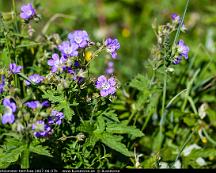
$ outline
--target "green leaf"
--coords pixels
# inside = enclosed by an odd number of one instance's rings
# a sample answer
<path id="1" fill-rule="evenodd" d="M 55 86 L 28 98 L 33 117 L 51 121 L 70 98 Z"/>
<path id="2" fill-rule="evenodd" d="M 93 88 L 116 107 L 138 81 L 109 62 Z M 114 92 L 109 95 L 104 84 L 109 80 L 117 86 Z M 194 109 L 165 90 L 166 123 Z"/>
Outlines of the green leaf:
<path id="1" fill-rule="evenodd" d="M 0 159 L 0 163 L 6 163 L 4 162 L 11 163 L 17 161 L 22 152 L 25 150 L 25 146 L 23 145 L 19 147 L 11 150 L 9 150 L 3 153 L 3 155 Z"/>
<path id="2" fill-rule="evenodd" d="M 8 133 L 4 133 L 0 135 L 3 136 L 9 136 L 15 138 L 14 140 L 17 140 L 15 139 L 20 140 L 21 139 L 21 135 L 17 134 L 18 133 L 9 132 Z M 12 139 L 11 137 L 10 139 Z"/>
<path id="3" fill-rule="evenodd" d="M 131 138 L 134 139 L 138 137 L 141 137 L 145 135 L 138 129 L 134 126 L 128 126 L 125 124 L 109 123 L 108 125 L 107 123 L 106 131 L 109 133 L 124 134 L 132 135 L 131 136 Z"/>
<path id="4" fill-rule="evenodd" d="M 74 112 L 70 107 L 69 103 L 66 101 L 61 102 L 56 108 L 56 109 L 60 111 L 63 109 L 64 115 L 66 119 L 66 120 L 70 121 L 71 120 L 73 115 L 74 115 Z"/>
<path id="5" fill-rule="evenodd" d="M 70 108 L 70 103 L 68 102 L 67 101 L 63 94 L 60 94 L 54 90 L 49 90 L 41 96 L 46 99 L 47 99 L 53 103 L 56 103 L 57 106 L 56 107 L 55 106 L 56 110 L 61 111 L 63 110 L 64 114 L 66 120 L 70 121 L 71 120 L 73 115 L 74 115 L 74 111 Z M 75 105 L 75 103 L 72 104 Z"/>
<path id="6" fill-rule="evenodd" d="M 57 103 L 56 102 L 60 103 L 64 101 L 65 101 L 65 99 L 63 95 L 61 93 L 59 96 L 58 92 L 57 94 L 55 90 L 49 90 L 43 94 L 42 97 L 42 98 L 47 99 L 53 103 Z M 55 95 L 56 94 L 58 95 Z"/>
<path id="7" fill-rule="evenodd" d="M 96 121 L 97 127 L 97 129 L 93 132 L 97 133 L 101 133 L 104 132 L 105 128 L 105 122 L 103 116 L 98 116 L 97 119 L 97 123 Z"/>
<path id="8" fill-rule="evenodd" d="M 7 50 L 5 47 L 0 55 L 0 60 L 1 64 L 0 65 L 4 67 L 8 68 L 9 64 L 10 64 L 10 60 L 8 48 Z"/>
<path id="9" fill-rule="evenodd" d="M 5 169 L 11 164 L 9 162 L 0 162 L 0 169 Z"/>
<path id="10" fill-rule="evenodd" d="M 112 121 L 116 122 L 120 122 L 118 118 L 118 116 L 115 112 L 114 114 L 114 111 L 109 111 L 107 112 L 103 112 L 102 114 L 106 120 L 107 121 L 111 121 L 114 122 Z"/>
<path id="11" fill-rule="evenodd" d="M 151 168 L 157 168 L 158 157 L 156 154 L 152 156 L 147 159 L 144 160 L 144 162 L 142 162 L 143 168 L 148 168 L 146 169 Z"/>
<path id="12" fill-rule="evenodd" d="M 92 125 L 90 121 L 83 121 L 81 125 L 77 128 L 78 131 L 85 132 L 89 134 L 91 134 L 95 129 L 93 123 Z"/>
<path id="13" fill-rule="evenodd" d="M 49 151 L 48 151 L 46 146 L 36 145 L 37 146 L 31 145 L 30 146 L 30 152 L 37 153 L 35 154 L 47 156 L 49 157 L 53 157 L 52 156 Z"/>
<path id="14" fill-rule="evenodd" d="M 148 78 L 146 77 L 148 76 L 144 76 L 140 74 L 139 74 L 130 82 L 129 86 L 130 86 L 136 89 L 141 91 L 145 90 L 148 86 L 148 85 L 150 82 Z"/>
<path id="15" fill-rule="evenodd" d="M 121 141 L 123 137 L 110 134 L 110 133 L 105 132 L 100 135 L 97 136 L 100 138 L 100 141 L 109 147 L 119 152 L 124 155 L 129 157 L 133 156 L 133 153 L 128 150 L 126 146 L 122 143 L 119 141 Z"/>

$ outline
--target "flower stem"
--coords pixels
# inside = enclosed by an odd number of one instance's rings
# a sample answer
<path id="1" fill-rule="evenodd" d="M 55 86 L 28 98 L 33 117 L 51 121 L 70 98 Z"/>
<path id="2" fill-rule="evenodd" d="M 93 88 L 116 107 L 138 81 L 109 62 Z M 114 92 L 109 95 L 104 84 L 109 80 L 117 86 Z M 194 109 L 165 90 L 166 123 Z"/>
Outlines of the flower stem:
<path id="1" fill-rule="evenodd" d="M 187 1 L 184 11 L 180 24 L 179 24 L 177 32 L 175 36 L 173 44 L 175 44 L 179 36 L 181 28 L 183 24 L 187 9 L 188 9 L 188 7 L 190 0 L 187 0 Z"/>
<path id="2" fill-rule="evenodd" d="M 162 144 L 163 135 L 163 133 L 165 118 L 166 114 L 164 110 L 165 110 L 166 95 L 167 85 L 167 74 L 166 70 L 165 57 L 164 58 L 164 74 L 165 72 L 164 76 L 163 89 L 162 105 L 161 115 L 160 126 L 159 132 L 160 136 L 160 141 L 159 139 L 160 143 L 160 148 Z"/>
<path id="3" fill-rule="evenodd" d="M 187 144 L 191 139 L 193 135 L 195 132 L 195 130 L 193 130 L 191 134 L 190 130 L 188 134 L 189 134 L 189 135 L 187 139 L 186 139 L 179 152 L 178 153 L 178 154 L 174 162 L 172 163 L 171 168 L 173 168 L 173 166 L 180 156 L 182 152 Z"/>

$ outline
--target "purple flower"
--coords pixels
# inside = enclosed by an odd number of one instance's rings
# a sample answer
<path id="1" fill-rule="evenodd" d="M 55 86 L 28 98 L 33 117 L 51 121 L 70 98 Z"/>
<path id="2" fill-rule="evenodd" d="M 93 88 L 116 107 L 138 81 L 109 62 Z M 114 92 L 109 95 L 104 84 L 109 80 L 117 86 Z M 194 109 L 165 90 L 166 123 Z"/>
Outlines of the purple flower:
<path id="1" fill-rule="evenodd" d="M 49 125 L 45 124 L 43 120 L 39 120 L 34 124 L 32 124 L 32 130 L 34 130 L 34 136 L 38 138 L 43 137 L 45 137 L 51 134 L 52 133 L 51 128 Z"/>
<path id="2" fill-rule="evenodd" d="M 106 70 L 106 74 L 113 74 L 114 72 L 114 63 L 111 61 L 109 61 L 107 65 L 108 66 Z"/>
<path id="3" fill-rule="evenodd" d="M 81 64 L 77 61 L 74 62 L 74 67 L 79 67 L 80 65 Z"/>
<path id="4" fill-rule="evenodd" d="M 39 101 L 28 101 L 30 102 L 26 102 L 25 105 L 30 108 L 32 109 L 36 109 L 37 108 L 41 105 Z"/>
<path id="5" fill-rule="evenodd" d="M 18 66 L 14 63 L 10 64 L 10 68 L 9 66 L 11 72 L 14 74 L 20 73 L 20 72 L 23 67 L 22 66 Z"/>
<path id="6" fill-rule="evenodd" d="M 78 84 L 81 84 L 84 80 L 84 78 L 76 75 L 76 73 L 73 78 L 73 80 L 78 82 Z"/>
<path id="7" fill-rule="evenodd" d="M 181 20 L 180 16 L 175 13 L 174 12 L 171 16 L 171 18 L 174 22 L 179 23 L 181 22 Z"/>
<path id="8" fill-rule="evenodd" d="M 100 90 L 100 94 L 102 97 L 106 97 L 108 95 L 113 95 L 116 91 L 116 82 L 114 78 L 115 77 L 112 77 L 108 79 L 103 75 L 99 76 L 101 77 L 98 77 L 96 84 L 96 88 Z"/>
<path id="9" fill-rule="evenodd" d="M 42 107 L 49 107 L 50 106 L 50 102 L 47 100 L 46 100 L 41 103 Z"/>
<path id="10" fill-rule="evenodd" d="M 175 64 L 179 64 L 181 61 L 182 60 L 182 56 L 179 56 L 177 57 L 173 60 L 174 65 Z"/>
<path id="11" fill-rule="evenodd" d="M 186 45 L 185 45 L 183 40 L 180 40 L 177 45 L 178 51 L 181 56 L 185 57 L 185 59 L 188 59 L 189 47 Z"/>
<path id="12" fill-rule="evenodd" d="M 177 24 L 180 24 L 181 23 L 181 19 L 180 16 L 175 13 L 174 12 L 171 16 L 172 21 Z M 185 25 L 183 24 L 182 23 L 181 30 L 182 31 L 184 32 L 186 29 Z"/>
<path id="13" fill-rule="evenodd" d="M 65 41 L 61 43 L 58 47 L 59 51 L 61 51 L 62 55 L 68 57 L 77 56 L 78 54 L 78 50 L 77 52 L 78 46 L 76 43 L 68 42 L 70 41 Z"/>
<path id="14" fill-rule="evenodd" d="M 52 67 L 51 70 L 54 74 L 58 69 L 63 70 L 63 65 L 66 61 L 67 59 L 66 58 L 62 56 L 63 57 L 59 58 L 59 55 L 55 53 L 55 54 L 52 55 L 52 59 L 48 60 L 48 65 Z"/>
<path id="15" fill-rule="evenodd" d="M 57 110 L 52 110 L 51 115 L 52 116 L 48 117 L 48 124 L 55 124 L 60 125 L 62 122 L 63 117 L 64 119 L 64 114 L 61 112 L 55 111 Z"/>
<path id="16" fill-rule="evenodd" d="M 5 76 L 3 74 L 1 77 L 0 90 L 0 94 L 4 92 L 5 80 Z"/>
<path id="17" fill-rule="evenodd" d="M 176 55 L 176 57 L 173 61 L 174 64 L 179 64 L 181 61 L 183 56 L 185 59 L 188 59 L 189 47 L 186 45 L 185 45 L 183 40 L 180 40 L 177 44 L 177 51 L 178 55 Z"/>
<path id="18" fill-rule="evenodd" d="M 120 48 L 120 45 L 117 39 L 113 39 L 109 38 L 105 40 L 105 45 L 108 53 L 109 52 L 111 55 L 113 59 L 114 57 L 114 60 L 117 56 L 117 55 L 116 51 Z"/>
<path id="19" fill-rule="evenodd" d="M 3 104 L 6 108 L 10 108 L 10 112 L 11 111 L 14 113 L 16 110 L 16 104 L 9 99 L 10 98 L 6 98 L 3 100 Z"/>
<path id="20" fill-rule="evenodd" d="M 4 114 L 2 117 L 2 124 L 6 124 L 7 123 L 12 124 L 14 122 L 15 118 L 16 117 L 12 114 Z"/>
<path id="21" fill-rule="evenodd" d="M 76 74 L 75 69 L 74 71 L 71 67 L 67 67 L 66 69 L 69 74 L 75 75 Z"/>
<path id="22" fill-rule="evenodd" d="M 5 108 L 5 111 L 2 117 L 2 124 L 6 124 L 7 123 L 12 124 L 14 122 L 15 118 L 14 114 L 13 114 L 16 110 L 16 104 L 9 99 L 7 98 L 6 97 L 3 101 L 3 104 Z"/>
<path id="23" fill-rule="evenodd" d="M 83 30 L 77 30 L 73 32 L 68 34 L 68 39 L 72 42 L 70 43 L 75 43 L 81 48 L 83 48 L 87 46 L 88 45 L 89 37 L 87 32 Z"/>
<path id="24" fill-rule="evenodd" d="M 32 74 L 34 75 L 29 76 L 29 79 L 35 83 L 37 84 L 41 83 L 44 79 L 44 77 L 37 74 Z M 26 85 L 30 85 L 30 82 L 26 80 L 26 82 L 25 80 Z"/>
<path id="25" fill-rule="evenodd" d="M 21 8 L 21 11 L 20 16 L 22 19 L 27 20 L 34 17 L 36 15 L 36 11 L 33 7 L 32 4 L 28 3 L 30 4 L 23 5 Z"/>

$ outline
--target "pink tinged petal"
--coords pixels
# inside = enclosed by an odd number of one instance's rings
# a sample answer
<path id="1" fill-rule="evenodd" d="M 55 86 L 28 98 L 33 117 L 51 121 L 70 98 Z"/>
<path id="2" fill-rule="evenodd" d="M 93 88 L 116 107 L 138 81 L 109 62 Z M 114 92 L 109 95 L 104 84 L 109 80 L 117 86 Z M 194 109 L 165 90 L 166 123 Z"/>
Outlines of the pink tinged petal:
<path id="1" fill-rule="evenodd" d="M 12 124 L 14 122 L 15 118 L 13 114 L 9 115 L 10 114 L 4 114 L 2 117 L 2 124 L 6 124 L 7 123 Z"/>
<path id="2" fill-rule="evenodd" d="M 102 90 L 101 89 L 100 94 L 102 97 L 105 97 L 110 93 L 106 90 Z"/>
<path id="3" fill-rule="evenodd" d="M 63 56 L 60 58 L 60 63 L 63 63 L 67 61 L 67 58 Z"/>
<path id="4" fill-rule="evenodd" d="M 74 51 L 71 55 L 72 56 L 78 56 L 78 51 Z"/>
<path id="5" fill-rule="evenodd" d="M 73 50 L 79 49 L 77 48 L 79 47 L 78 44 L 74 43 L 71 43 L 71 47 L 73 47 Z"/>
<path id="6" fill-rule="evenodd" d="M 21 8 L 21 11 L 25 11 L 29 9 L 29 4 L 25 5 L 24 4 Z"/>
<path id="7" fill-rule="evenodd" d="M 87 41 L 83 41 L 78 45 L 82 48 L 85 48 L 83 47 L 87 46 Z"/>
<path id="8" fill-rule="evenodd" d="M 117 53 L 116 52 L 112 52 L 111 55 L 113 59 L 116 59 L 117 57 Z"/>
<path id="9" fill-rule="evenodd" d="M 116 88 L 115 87 L 111 87 L 109 90 L 109 94 L 113 94 L 112 95 L 116 92 Z"/>
<path id="10" fill-rule="evenodd" d="M 54 74 L 58 69 L 56 66 L 53 66 L 51 70 Z"/>
<path id="11" fill-rule="evenodd" d="M 108 67 L 113 67 L 114 65 L 115 64 L 111 61 L 109 62 L 108 63 Z"/>
<path id="12" fill-rule="evenodd" d="M 100 76 L 100 78 L 99 76 L 97 81 L 102 82 L 102 83 L 107 82 L 107 78 L 103 75 Z"/>
<path id="13" fill-rule="evenodd" d="M 116 85 L 116 81 L 115 81 L 114 77 L 110 77 L 112 78 L 108 79 L 108 81 L 111 86 L 115 86 Z"/>
<path id="14" fill-rule="evenodd" d="M 5 106 L 9 106 L 10 104 L 10 99 L 6 98 L 3 100 L 3 105 Z"/>
<path id="15" fill-rule="evenodd" d="M 12 102 L 11 104 L 10 102 L 10 107 L 12 110 L 12 112 L 15 112 L 16 110 L 16 104 Z"/>
<path id="16" fill-rule="evenodd" d="M 101 89 L 102 87 L 102 83 L 98 81 L 97 80 L 96 87 L 97 89 Z"/>
<path id="17" fill-rule="evenodd" d="M 59 55 L 55 53 L 52 55 L 52 59 L 54 60 L 58 60 L 59 59 Z"/>
<path id="18" fill-rule="evenodd" d="M 51 60 L 47 60 L 49 61 L 47 62 L 49 66 L 53 66 L 55 63 L 53 59 L 49 59 Z"/>
<path id="19" fill-rule="evenodd" d="M 20 16 L 22 19 L 28 19 L 28 17 L 25 13 L 21 13 Z"/>

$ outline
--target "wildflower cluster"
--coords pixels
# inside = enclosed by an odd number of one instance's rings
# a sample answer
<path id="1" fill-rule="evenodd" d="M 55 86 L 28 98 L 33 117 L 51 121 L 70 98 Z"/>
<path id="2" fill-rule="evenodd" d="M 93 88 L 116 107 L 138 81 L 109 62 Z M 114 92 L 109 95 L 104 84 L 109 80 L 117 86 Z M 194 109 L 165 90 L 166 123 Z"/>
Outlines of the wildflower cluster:
<path id="1" fill-rule="evenodd" d="M 0 92 L 7 94 L 4 89 L 5 85 L 5 78 L 9 78 L 13 80 L 20 78 L 20 82 L 24 84 L 27 88 L 22 89 L 22 94 L 27 92 L 32 95 L 34 99 L 27 99 L 20 95 L 19 98 L 16 90 L 12 93 L 8 90 L 9 94 L 15 94 L 13 98 L 8 96 L 3 99 L 2 103 L 4 107 L 4 112 L 2 116 L 2 124 L 16 124 L 15 126 L 23 127 L 18 130 L 19 131 L 31 130 L 35 138 L 48 137 L 53 134 L 54 130 L 53 127 L 57 125 L 60 126 L 65 118 L 63 111 L 66 112 L 65 105 L 61 107 L 56 105 L 56 101 L 52 100 L 50 97 L 46 97 L 46 91 L 53 90 L 57 91 L 59 90 L 65 94 L 65 90 L 76 83 L 80 85 L 85 81 L 89 81 L 90 76 L 86 76 L 88 69 L 88 65 L 90 62 L 85 60 L 86 49 L 90 49 L 96 44 L 90 40 L 88 33 L 84 30 L 76 30 L 68 34 L 67 39 L 56 46 L 56 50 L 47 61 L 47 67 L 50 66 L 50 72 L 46 75 L 42 75 L 35 73 L 26 76 L 22 71 L 26 71 L 25 66 L 21 66 L 14 63 L 9 64 L 8 70 L 1 75 Z M 101 96 L 106 97 L 110 95 L 114 95 L 116 91 L 116 81 L 113 75 L 114 71 L 114 63 L 109 60 L 106 75 L 102 75 L 95 81 L 90 80 L 94 86 L 94 88 L 99 90 Z M 107 38 L 100 46 L 96 52 L 99 53 L 103 50 L 110 54 L 113 59 L 117 59 L 117 50 L 121 47 L 117 39 Z M 21 7 L 20 17 L 26 22 L 29 22 L 37 16 L 36 11 L 30 3 Z M 43 94 L 43 98 L 38 97 L 33 88 L 37 88 Z M 10 88 L 15 88 L 20 83 L 14 82 L 12 82 Z M 21 124 L 23 120 L 27 121 L 24 124 Z M 31 124 L 31 128 L 29 125 L 25 126 L 26 123 Z M 62 104 L 65 102 L 61 99 Z M 69 106 L 67 109 L 71 109 Z M 68 113 L 66 113 L 67 117 Z"/>
<path id="2" fill-rule="evenodd" d="M 166 25 L 160 25 L 158 28 L 157 34 L 158 44 L 155 50 L 154 51 L 154 57 L 156 57 L 158 62 L 157 66 L 156 64 L 156 68 L 158 67 L 165 62 L 167 67 L 171 64 L 178 64 L 182 61 L 182 57 L 183 57 L 187 60 L 188 59 L 189 47 L 185 44 L 183 40 L 179 40 L 178 42 L 171 43 L 170 41 L 172 36 L 173 35 L 171 34 L 179 29 L 183 32 L 187 29 L 186 28 L 180 16 L 174 13 L 174 14 L 171 15 L 171 19 L 172 19 L 171 23 L 167 23 Z"/>

